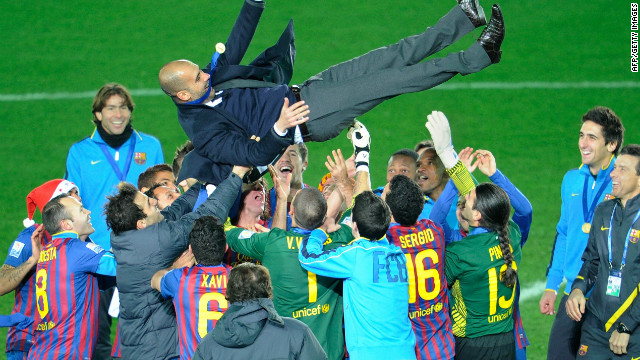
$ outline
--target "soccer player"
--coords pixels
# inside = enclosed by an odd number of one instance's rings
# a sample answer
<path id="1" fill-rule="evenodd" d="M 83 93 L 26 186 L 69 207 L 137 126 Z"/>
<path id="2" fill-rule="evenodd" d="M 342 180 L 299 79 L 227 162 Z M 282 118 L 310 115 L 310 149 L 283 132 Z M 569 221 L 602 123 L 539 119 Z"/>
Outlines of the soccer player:
<path id="1" fill-rule="evenodd" d="M 44 226 L 37 229 L 34 236 L 40 237 L 45 228 L 52 235 L 52 239 L 41 252 L 36 271 L 36 293 L 37 309 L 35 326 L 35 342 L 28 355 L 28 359 L 87 359 L 92 357 L 97 336 L 98 317 L 97 319 L 99 294 L 97 274 L 115 276 L 116 266 L 113 254 L 104 250 L 93 242 L 80 240 L 94 232 L 89 210 L 85 209 L 80 202 L 63 193 L 50 201 L 44 207 L 42 215 Z"/>
<path id="2" fill-rule="evenodd" d="M 268 49 L 248 66 L 239 66 L 250 43 L 265 5 L 263 1 L 246 0 L 226 43 L 217 45 L 210 64 L 202 71 L 197 64 L 187 60 L 172 61 L 161 68 L 159 78 L 161 88 L 177 105 L 179 122 L 192 142 L 204 168 L 209 171 L 208 177 L 199 179 L 218 184 L 230 170 L 229 164 L 241 163 L 245 165 L 262 166 L 269 164 L 289 145 L 302 141 L 325 141 L 335 137 L 354 122 L 355 117 L 362 115 L 384 101 L 402 94 L 430 89 L 459 74 L 465 75 L 477 72 L 500 60 L 500 47 L 504 37 L 504 21 L 498 4 L 493 6 L 491 20 L 480 36 L 477 42 L 464 51 L 449 54 L 443 58 L 423 60 L 453 43 L 466 34 L 487 23 L 484 13 L 477 0 L 462 0 L 433 26 L 422 33 L 402 39 L 397 43 L 370 51 L 363 55 L 328 68 L 292 89 L 288 85 L 291 79 L 294 59 L 293 26 L 291 22 L 275 46 Z"/>
<path id="3" fill-rule="evenodd" d="M 43 245 L 32 236 L 38 226 L 32 219 L 37 207 L 41 213 L 47 202 L 59 195 L 65 193 L 79 200 L 78 189 L 72 182 L 60 179 L 48 181 L 32 190 L 26 198 L 28 216 L 23 222 L 26 228 L 18 236 L 10 246 L 8 255 L 0 271 L 0 294 L 4 295 L 15 290 L 15 301 L 12 314 L 23 314 L 30 318 L 35 317 L 36 306 L 35 299 L 35 269 Z M 7 360 L 25 360 L 33 341 L 33 331 L 31 326 L 19 329 L 15 327 L 8 328 L 6 347 Z M 51 238 L 46 231 L 43 236 L 44 242 L 49 242 Z"/>
<path id="4" fill-rule="evenodd" d="M 167 209 L 161 213 L 156 206 L 156 200 L 148 198 L 130 183 L 121 183 L 117 194 L 110 196 L 105 209 L 107 221 L 113 232 L 112 238 L 113 250 L 118 262 L 118 288 L 120 292 L 120 309 L 119 326 L 123 359 L 141 359 L 166 360 L 178 357 L 179 353 L 175 308 L 170 300 L 164 298 L 148 284 L 157 271 L 168 268 L 188 247 L 188 236 L 196 219 L 202 216 L 212 215 L 225 220 L 240 190 L 241 180 L 249 168 L 235 167 L 228 179 L 219 185 L 209 198 L 192 213 L 193 203 L 185 203 L 179 198 L 168 209 L 174 209 L 176 214 L 184 214 L 171 220 L 163 216 Z"/>
<path id="5" fill-rule="evenodd" d="M 145 193 L 148 189 L 157 184 L 169 187 L 178 191 L 178 188 L 176 184 L 176 179 L 173 173 L 171 166 L 163 163 L 155 165 L 147 169 L 139 175 L 137 183 L 138 188 L 141 192 Z"/>
<path id="6" fill-rule="evenodd" d="M 391 180 L 382 196 L 391 210 L 391 223 L 386 235 L 388 242 L 399 247 L 406 256 L 409 290 L 409 316 L 416 338 L 416 355 L 418 360 L 430 359 L 454 359 L 454 341 L 452 333 L 446 280 L 444 275 L 445 241 L 443 230 L 429 219 L 418 220 L 424 204 L 423 195 L 419 186 L 412 180 L 405 176 L 396 175 Z"/>
<path id="7" fill-rule="evenodd" d="M 521 248 L 527 241 L 532 221 L 532 207 L 529 201 L 497 167 L 495 159 L 492 153 L 486 150 L 478 150 L 474 153 L 472 148 L 465 148 L 459 154 L 461 161 L 472 171 L 478 169 L 507 193 L 514 211 L 512 219 L 518 226 L 521 232 Z M 450 204 L 455 202 L 458 191 L 450 180 L 436 203 L 430 216 L 432 220 L 443 228 L 447 242 L 463 240 L 470 232 L 469 223 L 460 216 L 465 206 L 465 197 L 459 197 L 456 214 L 460 225 L 460 231 L 452 231 L 445 220 L 446 210 L 450 208 Z M 514 305 L 514 334 L 516 342 L 516 359 L 521 360 L 526 360 L 526 348 L 529 342 L 523 327 L 519 307 L 519 281 L 516 286 Z M 472 163 L 475 157 L 476 162 Z"/>
<path id="8" fill-rule="evenodd" d="M 640 355 L 640 336 L 639 323 L 640 303 L 638 299 L 638 274 L 640 270 L 640 249 L 637 244 L 640 239 L 640 146 L 635 143 L 623 147 L 610 175 L 612 182 L 612 195 L 616 197 L 598 205 L 593 216 L 593 226 L 589 234 L 588 243 L 583 256 L 584 262 L 573 284 L 566 305 L 567 315 L 574 321 L 584 320 L 577 359 L 637 359 Z M 584 295 L 590 293 L 590 297 L 587 301 Z"/>
<path id="9" fill-rule="evenodd" d="M 106 202 L 106 196 L 115 190 L 117 184 L 121 181 L 135 182 L 140 174 L 149 167 L 165 162 L 160 142 L 153 136 L 135 130 L 132 125 L 135 105 L 130 93 L 123 85 L 115 83 L 107 83 L 100 88 L 93 99 L 91 110 L 94 128 L 90 135 L 72 145 L 67 156 L 65 179 L 74 182 L 82 191 L 83 205 L 94 214 L 93 224 L 96 230 L 91 239 L 105 250 L 111 250 L 110 235 L 103 214 L 103 207 Z M 111 318 L 107 313 L 115 288 L 109 288 L 101 293 L 100 300 L 98 340 L 94 360 L 110 359 L 111 341 L 110 334 Z"/>
<path id="10" fill-rule="evenodd" d="M 399 248 L 389 243 L 384 236 L 388 229 L 391 217 L 389 209 L 382 199 L 370 191 L 369 168 L 369 159 L 370 137 L 368 131 L 360 123 L 356 123 L 349 133 L 355 149 L 356 175 L 355 197 L 352 212 L 352 233 L 356 239 L 346 246 L 330 249 L 323 245 L 329 240 L 328 235 L 321 229 L 314 229 L 308 238 L 302 240 L 298 257 L 300 262 L 305 269 L 316 274 L 343 280 L 346 343 L 350 358 L 355 360 L 376 358 L 393 359 L 415 359 L 415 338 L 408 315 L 408 277 L 405 256 Z"/>
<path id="11" fill-rule="evenodd" d="M 385 187 L 395 175 L 403 175 L 414 179 L 416 172 L 416 164 L 419 155 L 415 151 L 405 148 L 395 151 L 388 160 L 387 167 L 386 184 L 375 189 L 373 192 L 377 195 L 381 196 Z"/>
<path id="12" fill-rule="evenodd" d="M 567 283 L 554 320 L 549 339 L 547 356 L 549 360 L 562 360 L 574 358 L 578 352 L 582 321 L 577 322 L 568 317 L 565 310 L 569 292 L 583 262 L 582 256 L 587 245 L 591 222 L 597 204 L 611 197 L 612 185 L 610 175 L 614 167 L 617 153 L 623 144 L 624 128 L 620 119 L 611 109 L 598 106 L 583 114 L 578 143 L 582 164 L 578 168 L 568 171 L 563 178 L 561 190 L 562 201 L 560 218 L 556 228 L 557 233 L 555 238 L 550 261 L 547 270 L 547 281 L 546 288 L 539 302 L 540 312 L 547 315 L 554 315 L 557 292 L 564 278 Z"/>
<path id="13" fill-rule="evenodd" d="M 268 268 L 273 279 L 274 305 L 279 314 L 297 319 L 308 325 L 314 333 L 330 359 L 340 359 L 344 357 L 344 340 L 342 334 L 342 321 L 343 311 L 340 293 L 340 280 L 319 276 L 310 271 L 305 271 L 298 260 L 298 250 L 301 243 L 308 237 L 311 230 L 322 225 L 327 211 L 326 199 L 317 188 L 306 187 L 297 193 L 291 205 L 290 214 L 292 221 L 291 230 L 273 229 L 266 233 L 256 233 L 240 228 L 231 229 L 227 233 L 227 241 L 230 248 L 237 252 L 259 261 Z M 338 231 L 331 234 L 331 240 L 327 243 L 327 248 L 335 248 L 352 241 L 351 230 L 347 225 L 342 225 Z M 286 208 L 286 201 L 278 201 L 281 210 Z M 280 198 L 286 199 L 284 195 Z"/>
<path id="14" fill-rule="evenodd" d="M 432 135 L 436 151 L 447 171 L 466 200 L 460 216 L 469 223 L 470 233 L 463 240 L 451 243 L 446 249 L 445 272 L 450 292 L 451 315 L 455 339 L 456 359 L 515 359 L 515 340 L 513 334 L 513 302 L 516 297 L 517 267 L 521 258 L 520 240 L 521 236 L 519 228 L 511 219 L 511 207 L 508 194 L 495 184 L 486 183 L 476 186 L 466 168 L 456 155 L 451 140 L 451 132 L 448 121 L 442 112 L 434 111 L 428 117 L 427 127 Z"/>
<path id="15" fill-rule="evenodd" d="M 226 240 L 223 224 L 211 216 L 203 216 L 195 221 L 189 236 L 189 248 L 195 258 L 195 266 L 173 269 L 166 269 L 158 271 L 151 279 L 151 287 L 161 292 L 164 297 L 173 299 L 177 317 L 181 360 L 187 360 L 192 357 L 198 344 L 215 326 L 217 321 L 229 306 L 226 298 L 227 278 L 231 268 L 222 263 L 226 247 Z"/>

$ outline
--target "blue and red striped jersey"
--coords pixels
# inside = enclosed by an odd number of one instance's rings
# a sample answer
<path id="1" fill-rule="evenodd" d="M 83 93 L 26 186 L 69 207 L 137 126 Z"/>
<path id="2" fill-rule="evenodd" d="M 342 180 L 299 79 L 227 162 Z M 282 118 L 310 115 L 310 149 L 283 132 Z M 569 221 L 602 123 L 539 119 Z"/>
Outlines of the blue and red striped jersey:
<path id="1" fill-rule="evenodd" d="M 15 300 L 12 314 L 21 313 L 29 317 L 34 318 L 36 309 L 35 294 L 35 267 L 25 277 L 15 290 Z M 32 255 L 31 236 L 39 224 L 34 224 L 21 232 L 11 245 L 6 259 L 4 264 L 16 268 L 25 262 Z M 31 327 L 21 330 L 14 327 L 10 327 L 7 334 L 6 351 L 19 351 L 28 353 L 33 341 L 33 330 Z M 50 238 L 50 235 L 45 231 L 44 239 L 45 244 Z"/>
<path id="2" fill-rule="evenodd" d="M 161 293 L 166 298 L 173 297 L 177 318 L 181 360 L 187 360 L 192 357 L 198 344 L 206 334 L 214 328 L 217 321 L 228 308 L 228 303 L 225 297 L 226 293 L 228 274 L 231 268 L 226 265 L 208 266 L 196 265 L 190 268 L 174 269 L 165 274 L 161 281 Z"/>
<path id="3" fill-rule="evenodd" d="M 409 279 L 409 315 L 416 338 L 416 355 L 418 360 L 430 359 L 453 359 L 455 352 L 454 338 L 452 333 L 446 282 L 444 271 L 445 240 L 443 230 L 430 220 L 424 219 L 419 221 L 413 226 L 406 227 L 393 222 L 387 232 L 387 238 L 389 242 L 401 248 L 406 257 L 406 262 Z"/>
<path id="4" fill-rule="evenodd" d="M 97 335 L 98 318 L 97 317 L 99 294 L 97 277 L 93 274 L 97 271 L 101 259 L 107 253 L 99 246 L 91 242 L 82 242 L 76 232 L 64 232 L 52 235 L 52 241 L 46 245 L 40 255 L 35 276 L 35 287 L 37 305 L 34 342 L 27 359 L 89 359 L 92 355 Z"/>

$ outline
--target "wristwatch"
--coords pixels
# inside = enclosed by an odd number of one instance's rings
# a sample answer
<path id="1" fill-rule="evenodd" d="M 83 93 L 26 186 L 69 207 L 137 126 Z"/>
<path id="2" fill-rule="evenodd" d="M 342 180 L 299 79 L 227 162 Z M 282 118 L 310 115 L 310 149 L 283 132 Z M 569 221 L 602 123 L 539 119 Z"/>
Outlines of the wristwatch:
<path id="1" fill-rule="evenodd" d="M 630 334 L 632 333 L 631 330 L 629 330 L 625 324 L 621 322 L 619 322 L 616 330 L 620 333 Z"/>

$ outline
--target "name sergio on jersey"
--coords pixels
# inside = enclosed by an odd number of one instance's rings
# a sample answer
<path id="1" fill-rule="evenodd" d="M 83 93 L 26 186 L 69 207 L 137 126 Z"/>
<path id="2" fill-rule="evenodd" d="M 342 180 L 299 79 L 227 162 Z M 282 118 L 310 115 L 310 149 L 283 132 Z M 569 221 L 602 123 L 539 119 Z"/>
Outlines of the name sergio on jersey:
<path id="1" fill-rule="evenodd" d="M 318 305 L 312 308 L 303 308 L 303 309 L 292 312 L 292 317 L 297 319 L 298 318 L 304 317 L 315 316 L 328 313 L 330 309 L 330 305 L 328 304 L 318 304 Z"/>
<path id="2" fill-rule="evenodd" d="M 410 319 L 418 318 L 419 317 L 428 316 L 440 311 L 444 308 L 442 302 L 439 302 L 435 304 L 431 304 L 429 308 L 423 309 L 419 309 L 415 311 L 410 312 L 409 315 Z"/>
<path id="3" fill-rule="evenodd" d="M 399 237 L 400 243 L 402 248 L 417 247 L 415 246 L 423 245 L 430 242 L 434 241 L 434 235 L 431 229 L 426 229 L 419 232 L 405 235 Z"/>

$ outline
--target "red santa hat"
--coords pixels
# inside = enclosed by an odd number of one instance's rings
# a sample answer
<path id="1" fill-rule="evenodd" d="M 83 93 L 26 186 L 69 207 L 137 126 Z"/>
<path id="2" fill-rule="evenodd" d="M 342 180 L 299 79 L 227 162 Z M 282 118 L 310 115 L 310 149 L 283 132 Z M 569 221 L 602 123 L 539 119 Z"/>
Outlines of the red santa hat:
<path id="1" fill-rule="evenodd" d="M 25 229 L 35 224 L 33 217 L 37 206 L 41 213 L 45 205 L 53 198 L 61 194 L 65 194 L 77 187 L 75 184 L 67 180 L 61 179 L 54 179 L 56 180 L 51 180 L 35 188 L 28 194 L 26 199 L 28 216 L 23 222 Z"/>

